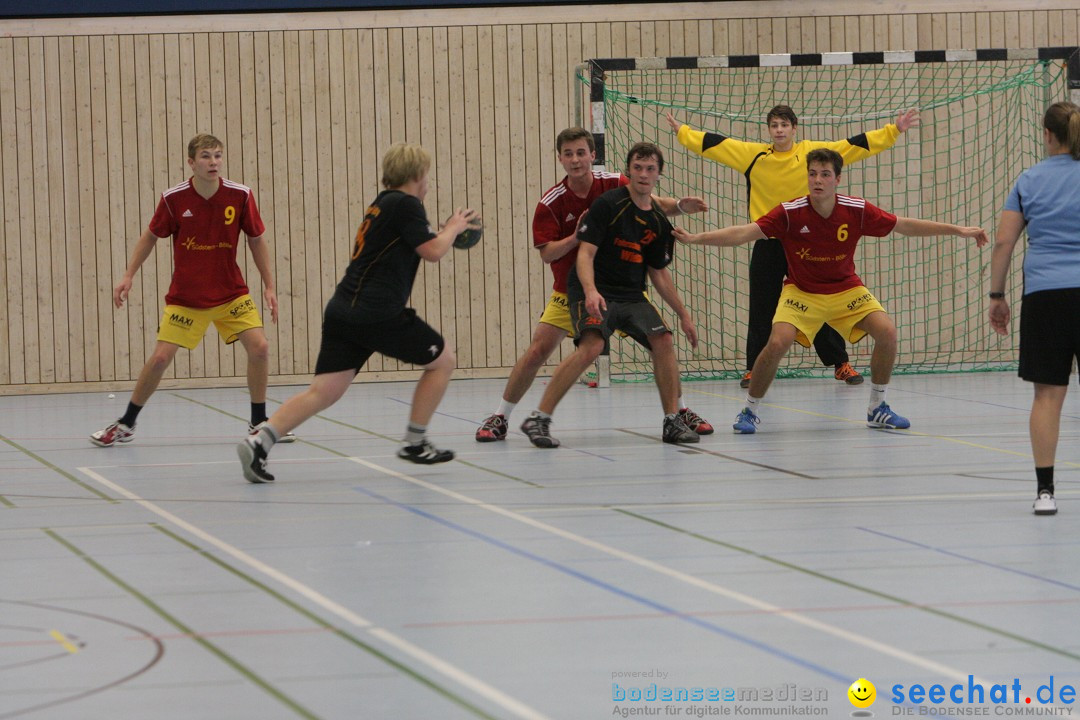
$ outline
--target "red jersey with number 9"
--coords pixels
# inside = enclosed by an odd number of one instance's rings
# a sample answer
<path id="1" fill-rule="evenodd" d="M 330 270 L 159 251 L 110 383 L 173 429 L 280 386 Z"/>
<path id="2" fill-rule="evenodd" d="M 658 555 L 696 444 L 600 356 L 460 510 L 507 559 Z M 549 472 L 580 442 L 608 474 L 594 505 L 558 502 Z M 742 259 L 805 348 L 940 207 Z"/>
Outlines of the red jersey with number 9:
<path id="1" fill-rule="evenodd" d="M 166 303 L 192 308 L 209 308 L 227 303 L 250 292 L 235 259 L 241 230 L 250 238 L 260 237 L 266 232 L 253 195 L 248 187 L 219 177 L 219 189 L 207 200 L 196 192 L 191 179 L 164 192 L 149 225 L 149 231 L 159 238 L 172 237 L 174 268 L 171 285 L 165 299 Z"/>
<path id="2" fill-rule="evenodd" d="M 862 236 L 883 237 L 892 232 L 897 220 L 896 216 L 877 207 L 861 198 L 837 194 L 834 209 L 828 218 L 822 217 L 812 206 L 807 196 L 780 204 L 755 222 L 767 237 L 780 238 L 788 266 L 785 284 L 794 284 L 803 291 L 818 294 L 832 294 L 864 285 L 854 270 L 854 250 Z"/>

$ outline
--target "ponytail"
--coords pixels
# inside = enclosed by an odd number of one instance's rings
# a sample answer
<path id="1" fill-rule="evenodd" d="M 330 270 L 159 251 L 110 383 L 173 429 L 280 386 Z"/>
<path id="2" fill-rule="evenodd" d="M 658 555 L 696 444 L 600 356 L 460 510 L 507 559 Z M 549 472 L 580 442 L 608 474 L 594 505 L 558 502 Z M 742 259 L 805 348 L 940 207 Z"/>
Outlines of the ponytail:
<path id="1" fill-rule="evenodd" d="M 1080 106 L 1070 102 L 1059 102 L 1050 106 L 1044 116 L 1043 125 L 1069 153 L 1076 160 L 1080 160 Z"/>

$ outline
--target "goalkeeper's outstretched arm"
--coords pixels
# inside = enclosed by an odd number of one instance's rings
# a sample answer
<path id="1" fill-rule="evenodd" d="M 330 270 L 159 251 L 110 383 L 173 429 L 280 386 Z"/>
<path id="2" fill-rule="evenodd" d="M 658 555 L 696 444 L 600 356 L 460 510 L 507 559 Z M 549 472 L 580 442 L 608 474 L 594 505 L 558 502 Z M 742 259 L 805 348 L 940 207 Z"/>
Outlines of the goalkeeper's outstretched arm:
<path id="1" fill-rule="evenodd" d="M 973 238 L 979 248 L 988 244 L 988 236 L 983 228 L 971 226 L 960 226 L 952 224 L 907 217 L 898 216 L 894 231 L 902 235 L 919 237 L 952 235 L 967 238 Z"/>
<path id="2" fill-rule="evenodd" d="M 767 237 L 755 222 L 742 225 L 734 226 L 696 234 L 692 234 L 681 228 L 674 228 L 673 233 L 677 240 L 686 244 L 697 244 L 730 247 L 749 243 Z"/>

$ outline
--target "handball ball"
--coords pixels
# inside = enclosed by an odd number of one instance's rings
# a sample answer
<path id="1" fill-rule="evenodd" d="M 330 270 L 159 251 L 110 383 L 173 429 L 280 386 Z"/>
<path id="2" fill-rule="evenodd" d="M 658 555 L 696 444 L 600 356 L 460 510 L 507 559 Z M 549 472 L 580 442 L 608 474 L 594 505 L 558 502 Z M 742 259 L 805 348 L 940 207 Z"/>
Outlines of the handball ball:
<path id="1" fill-rule="evenodd" d="M 482 227 L 475 229 L 467 229 L 458 235 L 453 242 L 453 246 L 458 249 L 466 250 L 478 244 L 482 237 L 483 233 Z"/>

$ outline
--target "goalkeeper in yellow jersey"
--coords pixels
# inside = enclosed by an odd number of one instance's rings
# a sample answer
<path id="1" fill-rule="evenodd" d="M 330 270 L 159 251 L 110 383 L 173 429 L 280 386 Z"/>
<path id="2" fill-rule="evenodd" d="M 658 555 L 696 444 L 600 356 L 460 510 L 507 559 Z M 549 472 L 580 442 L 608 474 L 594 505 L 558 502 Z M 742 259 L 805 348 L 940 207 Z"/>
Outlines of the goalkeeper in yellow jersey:
<path id="1" fill-rule="evenodd" d="M 811 150 L 821 148 L 834 150 L 840 154 L 845 164 L 857 162 L 892 146 L 902 133 L 919 122 L 919 112 L 913 109 L 900 113 L 895 123 L 842 140 L 830 141 L 800 140 L 796 138 L 799 120 L 790 106 L 778 105 L 767 112 L 766 121 L 771 143 L 747 142 L 730 138 L 718 133 L 696 130 L 680 122 L 669 111 L 667 119 L 679 142 L 691 151 L 736 170 L 747 179 L 749 194 L 749 220 L 756 221 L 779 204 L 807 194 L 806 156 Z M 752 366 L 768 340 L 787 269 L 787 265 L 780 241 L 773 237 L 755 241 L 751 256 L 749 280 L 749 314 L 746 344 L 746 371 L 740 384 L 744 388 L 749 386 Z M 814 347 L 824 365 L 834 367 L 835 378 L 852 385 L 863 383 L 863 377 L 851 367 L 844 341 L 836 331 L 826 325 L 815 338 Z"/>

